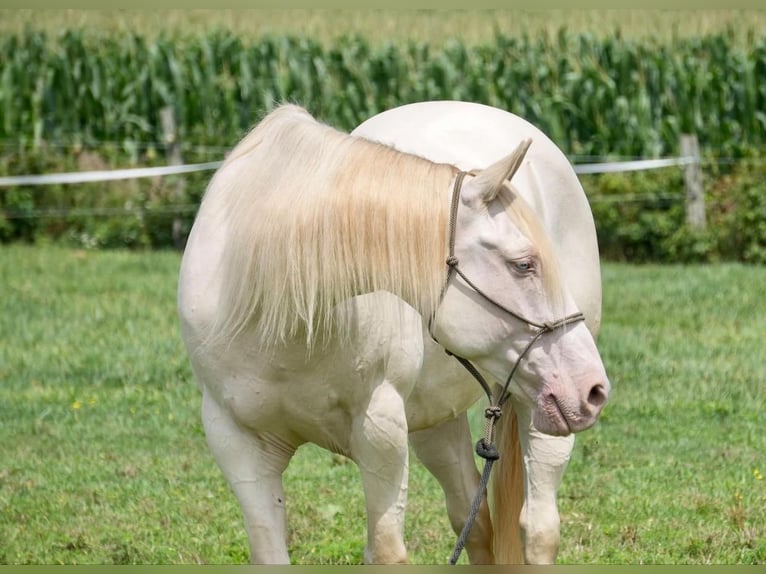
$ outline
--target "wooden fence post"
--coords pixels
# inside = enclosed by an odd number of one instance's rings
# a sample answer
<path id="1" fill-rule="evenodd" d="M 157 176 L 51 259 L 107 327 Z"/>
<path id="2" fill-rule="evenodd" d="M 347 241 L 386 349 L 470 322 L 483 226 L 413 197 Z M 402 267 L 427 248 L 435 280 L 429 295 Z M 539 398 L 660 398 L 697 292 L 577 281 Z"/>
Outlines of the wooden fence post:
<path id="1" fill-rule="evenodd" d="M 183 165 L 180 141 L 178 137 L 174 109 L 170 106 L 166 106 L 160 110 L 160 116 L 166 147 L 166 157 L 169 165 Z M 173 220 L 172 227 L 172 237 L 175 248 L 179 250 L 183 250 L 185 243 L 185 238 L 183 232 L 183 223 L 180 216 L 176 215 Z M 185 183 L 183 176 L 179 176 L 173 192 L 173 195 L 177 201 L 181 201 L 184 197 Z"/>
<path id="2" fill-rule="evenodd" d="M 696 135 L 682 134 L 680 141 L 680 150 L 681 156 L 694 158 L 693 162 L 684 165 L 684 173 L 686 209 L 686 223 L 692 230 L 701 231 L 706 228 L 706 218 L 704 193 L 699 145 Z"/>

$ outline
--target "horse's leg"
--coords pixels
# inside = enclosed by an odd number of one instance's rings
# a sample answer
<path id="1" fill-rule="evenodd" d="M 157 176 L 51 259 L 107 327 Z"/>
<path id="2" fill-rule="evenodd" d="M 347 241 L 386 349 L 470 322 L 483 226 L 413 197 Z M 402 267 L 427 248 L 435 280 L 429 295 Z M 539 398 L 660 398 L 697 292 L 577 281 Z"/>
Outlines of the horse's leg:
<path id="1" fill-rule="evenodd" d="M 271 435 L 260 436 L 239 426 L 228 411 L 220 406 L 209 394 L 204 393 L 202 407 L 202 418 L 208 444 L 216 461 L 235 494 L 241 507 L 250 545 L 251 563 L 289 564 L 285 508 L 285 498 L 282 481 L 282 474 L 296 449 Z"/>
<path id="2" fill-rule="evenodd" d="M 525 499 L 520 518 L 521 535 L 525 562 L 529 564 L 555 563 L 558 550 L 560 535 L 560 520 L 557 505 L 557 491 L 567 466 L 574 443 L 574 435 L 559 437 L 543 434 L 536 430 L 531 423 L 531 409 L 514 401 L 513 406 L 518 418 L 519 436 L 524 464 Z"/>
<path id="3" fill-rule="evenodd" d="M 362 480 L 367 512 L 367 546 L 365 550 L 365 562 L 369 564 L 376 563 L 405 563 L 407 558 L 403 537 L 408 471 L 408 455 L 407 426 L 403 400 L 393 385 L 384 381 L 373 390 L 366 411 L 355 418 L 352 425 L 352 433 L 350 441 L 351 455 L 359 467 Z"/>
<path id="4" fill-rule="evenodd" d="M 449 519 L 455 533 L 460 534 L 467 517 L 480 480 L 480 476 L 475 465 L 467 414 L 463 413 L 455 418 L 431 428 L 411 433 L 410 437 L 411 443 L 419 459 L 435 477 L 444 491 Z M 492 528 L 488 507 L 485 499 L 477 515 L 475 523 L 466 542 L 466 551 L 471 564 L 492 564 L 494 560 L 492 549 Z"/>

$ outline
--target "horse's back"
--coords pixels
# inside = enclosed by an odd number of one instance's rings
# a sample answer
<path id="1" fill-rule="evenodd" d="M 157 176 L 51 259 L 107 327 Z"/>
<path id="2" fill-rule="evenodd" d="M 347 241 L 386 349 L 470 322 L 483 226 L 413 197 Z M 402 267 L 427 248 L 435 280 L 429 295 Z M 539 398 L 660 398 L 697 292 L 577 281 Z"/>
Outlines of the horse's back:
<path id="1" fill-rule="evenodd" d="M 434 101 L 406 105 L 383 112 L 363 122 L 351 133 L 438 162 L 453 164 L 463 170 L 482 169 L 501 158 L 526 138 L 532 138 L 533 143 L 526 155 L 525 164 L 514 177 L 513 185 L 538 214 L 556 249 L 565 281 L 579 307 L 585 313 L 590 330 L 597 334 L 601 313 L 601 285 L 599 255 L 594 222 L 585 193 L 568 159 L 553 141 L 537 128 L 522 118 L 500 109 L 480 104 L 455 101 Z"/>

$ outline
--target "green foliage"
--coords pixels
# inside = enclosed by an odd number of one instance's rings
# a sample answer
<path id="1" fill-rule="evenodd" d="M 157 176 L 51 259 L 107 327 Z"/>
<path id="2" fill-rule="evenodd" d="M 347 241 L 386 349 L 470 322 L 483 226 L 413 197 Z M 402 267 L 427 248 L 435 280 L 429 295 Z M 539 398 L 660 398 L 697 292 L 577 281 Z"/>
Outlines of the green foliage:
<path id="1" fill-rule="evenodd" d="M 753 152 L 733 165 L 704 163 L 704 177 L 707 227 L 700 231 L 691 230 L 685 223 L 684 186 L 681 170 L 673 169 L 633 173 L 617 173 L 581 177 L 583 185 L 590 200 L 596 226 L 601 254 L 606 259 L 637 262 L 706 262 L 726 260 L 760 264 L 766 263 L 766 156 Z"/>
<path id="2" fill-rule="evenodd" d="M 739 162 L 735 167 L 726 173 L 720 174 L 717 185 L 712 188 L 710 209 L 711 225 L 717 232 L 721 252 L 746 262 L 761 264 L 766 263 L 766 158 L 755 156 Z"/>
<path id="3" fill-rule="evenodd" d="M 190 229 L 195 211 L 210 176 L 210 172 L 175 176 L 73 185 L 56 185 L 0 188 L 0 242 L 19 241 L 31 242 L 54 239 L 71 245 L 89 248 L 126 248 L 165 247 L 174 245 L 173 226 L 178 225 L 182 236 Z M 123 168 L 135 164 L 150 166 L 164 161 L 152 146 L 139 147 L 125 143 L 121 145 L 109 144 L 100 146 L 96 152 L 78 144 L 56 146 L 45 144 L 34 150 L 15 148 L 0 158 L 0 169 L 21 173 L 56 173 Z M 184 155 L 190 162 L 208 161 L 209 157 L 190 148 Z"/>
<path id="4" fill-rule="evenodd" d="M 683 204 L 679 200 L 682 196 L 683 183 L 680 172 L 675 169 L 653 172 L 617 173 L 582 177 L 583 185 L 591 199 L 591 207 L 596 225 L 601 253 L 605 258 L 626 261 L 657 261 L 666 259 L 668 247 L 666 243 L 683 224 L 684 216 Z"/>

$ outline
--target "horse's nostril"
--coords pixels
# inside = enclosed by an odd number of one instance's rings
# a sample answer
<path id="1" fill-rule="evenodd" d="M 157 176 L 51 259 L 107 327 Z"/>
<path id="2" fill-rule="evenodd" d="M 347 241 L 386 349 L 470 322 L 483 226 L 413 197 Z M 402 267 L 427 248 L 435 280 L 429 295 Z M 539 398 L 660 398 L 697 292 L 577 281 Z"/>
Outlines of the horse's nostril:
<path id="1" fill-rule="evenodd" d="M 588 398 L 588 403 L 592 406 L 597 408 L 602 407 L 605 403 L 607 399 L 607 393 L 605 387 L 601 384 L 597 384 L 592 387 L 589 393 Z"/>

